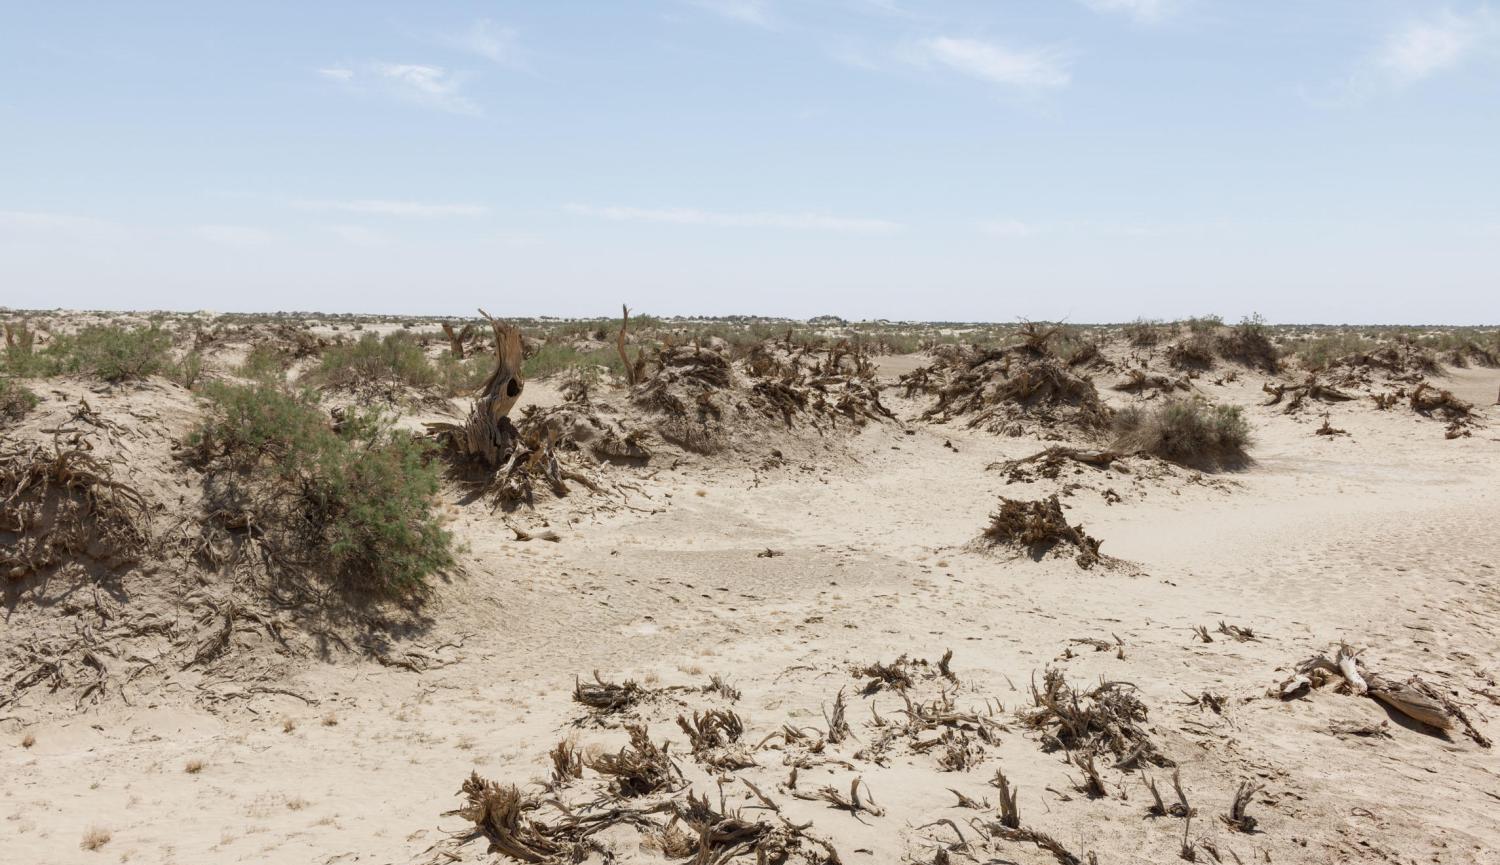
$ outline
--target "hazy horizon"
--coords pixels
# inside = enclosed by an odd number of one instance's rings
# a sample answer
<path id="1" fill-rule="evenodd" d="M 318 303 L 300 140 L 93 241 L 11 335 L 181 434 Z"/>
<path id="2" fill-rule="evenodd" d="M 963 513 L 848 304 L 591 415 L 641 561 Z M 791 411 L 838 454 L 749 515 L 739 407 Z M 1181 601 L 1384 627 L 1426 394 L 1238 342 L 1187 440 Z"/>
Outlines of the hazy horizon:
<path id="1" fill-rule="evenodd" d="M 270 3 L 239 7 L 31 4 L 10 9 L 0 63 L 0 304 L 14 307 L 272 311 L 286 308 L 403 314 L 608 316 L 623 301 L 648 313 L 992 322 L 1264 315 L 1269 322 L 1482 324 L 1493 320 L 1500 263 L 1500 110 L 1500 13 L 1488 3 L 1331 2 L 1271 8 L 1213 0 L 1078 0 L 1003 4 L 890 0 L 644 0 L 627 3 Z"/>

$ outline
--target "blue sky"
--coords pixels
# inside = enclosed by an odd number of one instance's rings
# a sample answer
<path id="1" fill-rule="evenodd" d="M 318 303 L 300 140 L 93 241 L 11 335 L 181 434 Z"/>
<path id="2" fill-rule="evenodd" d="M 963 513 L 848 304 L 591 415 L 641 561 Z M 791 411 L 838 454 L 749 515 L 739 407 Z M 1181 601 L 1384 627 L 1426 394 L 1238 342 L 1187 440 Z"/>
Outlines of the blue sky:
<path id="1" fill-rule="evenodd" d="M 57 2 L 5 2 L 0 37 L 0 306 L 339 311 L 595 315 L 627 303 L 645 312 L 1009 321 L 1020 317 L 1088 321 L 1260 312 L 1273 321 L 1479 323 L 1500 317 L 1500 6 L 1355 0 L 1052 0 L 1048 2 L 873 0 L 559 0 L 524 2 Z"/>

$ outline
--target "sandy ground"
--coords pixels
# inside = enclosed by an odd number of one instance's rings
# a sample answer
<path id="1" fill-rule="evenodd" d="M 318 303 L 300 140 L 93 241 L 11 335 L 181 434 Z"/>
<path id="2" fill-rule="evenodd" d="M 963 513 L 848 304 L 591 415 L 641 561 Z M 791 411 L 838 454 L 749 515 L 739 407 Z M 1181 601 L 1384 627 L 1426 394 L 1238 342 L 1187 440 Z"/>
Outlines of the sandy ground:
<path id="1" fill-rule="evenodd" d="M 822 710 L 841 688 L 858 688 L 847 666 L 909 654 L 934 659 L 952 647 L 964 705 L 1027 706 L 1026 683 L 1050 664 L 1078 683 L 1121 678 L 1140 687 L 1158 743 L 1175 758 L 1198 815 L 1188 831 L 1244 862 L 1500 863 L 1500 780 L 1493 751 L 1405 726 L 1373 701 L 1321 691 L 1287 704 L 1264 695 L 1291 665 L 1343 639 L 1365 648 L 1369 666 L 1400 675 L 1414 672 L 1458 688 L 1480 728 L 1493 736 L 1500 615 L 1500 426 L 1491 419 L 1468 439 L 1445 441 L 1440 422 L 1360 406 L 1333 406 L 1331 421 L 1350 436 L 1316 437 L 1317 412 L 1291 418 L 1259 405 L 1258 385 L 1248 380 L 1209 390 L 1249 408 L 1256 427 L 1255 464 L 1222 480 L 1156 485 L 1119 477 L 1119 505 L 1086 488 L 1065 499 L 1071 514 L 1128 566 L 1082 571 L 1067 559 L 1031 562 L 971 548 L 1000 494 L 1029 497 L 1053 488 L 1010 486 L 988 464 L 1037 450 L 1037 442 L 924 424 L 871 426 L 851 443 L 853 459 L 770 472 L 686 466 L 654 475 L 630 509 L 556 525 L 561 543 L 518 543 L 482 508 L 457 513 L 468 569 L 445 587 L 430 611 L 439 626 L 419 641 L 453 663 L 421 673 L 350 661 L 311 666 L 283 685 L 297 696 L 259 692 L 207 709 L 184 696 L 204 683 L 184 672 L 153 699 L 36 723 L 14 716 L 0 730 L 0 861 L 11 863 L 401 863 L 430 861 L 432 847 L 462 828 L 455 793 L 468 772 L 520 782 L 546 775 L 546 751 L 562 737 L 614 747 L 620 732 L 574 725 L 573 678 L 593 672 L 647 683 L 698 684 L 717 673 L 740 689 L 751 742 L 787 723 L 822 726 Z M 887 813 L 861 820 L 820 803 L 788 800 L 787 811 L 834 841 L 847 863 L 929 860 L 948 830 L 918 827 L 941 818 L 966 820 L 949 788 L 994 801 L 989 779 L 1000 766 L 1019 787 L 1024 821 L 1107 863 L 1177 861 L 1182 820 L 1144 818 L 1147 796 L 1137 774 L 1106 770 L 1110 796 L 1091 800 L 1072 790 L 1073 769 L 1014 724 L 972 772 L 940 773 L 926 755 L 898 755 L 887 765 L 809 770 L 804 787 L 862 777 Z M 1234 833 L 1219 820 L 1241 779 L 1261 782 L 1255 834 Z M 1500 372 L 1467 369 L 1448 384 L 1484 406 L 1500 391 Z M 872 710 L 893 715 L 901 702 L 887 692 L 850 700 L 855 736 L 867 737 Z M 1258 640 L 1199 642 L 1191 629 L 1223 620 L 1255 629 Z M 1390 739 L 1332 736 L 1330 720 L 1390 721 Z M 1052 862 L 1029 845 L 1012 844 L 978 861 Z M 1222 716 L 1189 705 L 1185 695 L 1212 689 L 1229 698 Z M 770 790 L 787 774 L 773 750 L 752 773 Z M 1118 636 L 1125 657 L 1070 644 L 1070 638 Z M 478 841 L 459 850 L 461 861 L 491 861 Z M 668 711 L 652 719 L 658 738 L 676 734 Z M 920 407 L 890 395 L 886 401 L 909 419 Z M 80 845 L 91 829 L 110 836 L 94 851 Z M 625 846 L 623 860 L 648 856 Z"/>

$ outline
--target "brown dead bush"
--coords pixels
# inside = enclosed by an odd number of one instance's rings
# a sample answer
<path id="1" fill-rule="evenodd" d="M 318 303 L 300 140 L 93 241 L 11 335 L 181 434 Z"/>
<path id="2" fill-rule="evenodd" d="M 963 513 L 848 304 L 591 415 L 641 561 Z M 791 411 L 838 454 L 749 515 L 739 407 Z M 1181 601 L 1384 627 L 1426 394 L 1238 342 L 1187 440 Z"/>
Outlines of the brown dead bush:
<path id="1" fill-rule="evenodd" d="M 1059 548 L 1076 550 L 1075 560 L 1080 567 L 1089 568 L 1103 560 L 1098 550 L 1102 542 L 1086 534 L 1082 526 L 1070 526 L 1063 514 L 1057 495 L 1042 500 L 1030 501 L 1001 498 L 1001 505 L 983 534 L 984 539 L 993 544 L 1001 544 L 1026 550 L 1033 559 L 1038 560 Z"/>

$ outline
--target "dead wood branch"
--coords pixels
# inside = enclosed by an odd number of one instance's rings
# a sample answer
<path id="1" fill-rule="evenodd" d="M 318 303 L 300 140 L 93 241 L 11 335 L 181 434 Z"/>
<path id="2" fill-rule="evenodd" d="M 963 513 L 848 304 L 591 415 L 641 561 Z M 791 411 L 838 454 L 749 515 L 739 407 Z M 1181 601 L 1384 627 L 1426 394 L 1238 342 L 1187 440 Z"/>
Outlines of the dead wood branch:
<path id="1" fill-rule="evenodd" d="M 1254 831 L 1257 824 L 1256 818 L 1248 814 L 1248 809 L 1255 794 L 1265 787 L 1247 780 L 1241 782 L 1235 794 L 1228 814 L 1220 815 L 1223 822 L 1230 827 L 1240 832 L 1249 833 Z"/>

